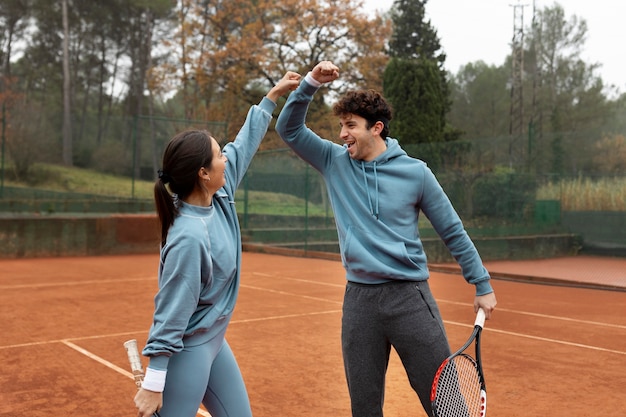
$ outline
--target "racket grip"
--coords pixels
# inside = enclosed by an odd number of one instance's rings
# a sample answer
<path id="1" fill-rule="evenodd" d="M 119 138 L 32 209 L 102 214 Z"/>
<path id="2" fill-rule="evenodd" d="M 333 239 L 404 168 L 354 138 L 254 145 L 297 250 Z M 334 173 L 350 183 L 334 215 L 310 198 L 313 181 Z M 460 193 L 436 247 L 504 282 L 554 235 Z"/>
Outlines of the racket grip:
<path id="1" fill-rule="evenodd" d="M 485 317 L 485 312 L 482 308 L 478 308 L 480 309 L 478 310 L 475 322 L 475 326 L 480 326 L 482 329 L 484 326 L 485 321 L 486 315 Z"/>
<path id="2" fill-rule="evenodd" d="M 137 341 L 134 339 L 125 342 L 124 346 L 126 350 L 130 366 L 137 389 L 141 388 L 144 376 L 144 373 L 142 365 L 141 360 L 137 346 Z"/>
<path id="3" fill-rule="evenodd" d="M 124 342 L 124 347 L 125 347 L 135 383 L 138 389 L 140 389 L 145 375 L 143 369 L 141 361 L 141 357 L 138 350 L 137 343 L 136 339 L 132 339 Z M 157 410 L 153 414 L 154 417 L 161 417 Z"/>

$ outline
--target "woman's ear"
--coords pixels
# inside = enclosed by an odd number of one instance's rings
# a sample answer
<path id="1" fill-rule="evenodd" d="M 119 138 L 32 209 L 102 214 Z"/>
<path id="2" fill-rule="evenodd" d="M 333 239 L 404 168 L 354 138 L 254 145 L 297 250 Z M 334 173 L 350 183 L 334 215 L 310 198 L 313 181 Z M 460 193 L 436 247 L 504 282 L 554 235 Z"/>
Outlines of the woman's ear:
<path id="1" fill-rule="evenodd" d="M 209 174 L 208 170 L 204 167 L 201 167 L 198 172 L 198 176 L 202 179 L 206 180 L 210 180 Z"/>

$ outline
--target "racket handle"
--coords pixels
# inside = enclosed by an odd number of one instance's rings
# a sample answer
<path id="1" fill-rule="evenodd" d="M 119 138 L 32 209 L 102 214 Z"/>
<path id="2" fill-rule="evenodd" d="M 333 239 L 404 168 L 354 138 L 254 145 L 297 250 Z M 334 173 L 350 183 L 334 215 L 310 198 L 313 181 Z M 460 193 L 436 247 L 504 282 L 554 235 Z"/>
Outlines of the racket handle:
<path id="1" fill-rule="evenodd" d="M 482 308 L 478 308 L 480 309 L 478 310 L 475 322 L 475 326 L 479 326 L 482 328 L 484 327 L 485 319 L 486 318 L 484 310 Z"/>
<path id="2" fill-rule="evenodd" d="M 137 389 L 140 389 L 145 375 L 143 369 L 140 356 L 137 345 L 137 342 L 134 338 L 125 342 L 124 345 L 126 351 Z M 153 414 L 154 417 L 161 417 L 157 410 Z"/>
<path id="3" fill-rule="evenodd" d="M 135 383 L 138 389 L 141 388 L 144 376 L 144 373 L 140 357 L 137 346 L 137 341 L 134 339 L 125 342 L 124 346 L 126 350 L 131 369 Z"/>

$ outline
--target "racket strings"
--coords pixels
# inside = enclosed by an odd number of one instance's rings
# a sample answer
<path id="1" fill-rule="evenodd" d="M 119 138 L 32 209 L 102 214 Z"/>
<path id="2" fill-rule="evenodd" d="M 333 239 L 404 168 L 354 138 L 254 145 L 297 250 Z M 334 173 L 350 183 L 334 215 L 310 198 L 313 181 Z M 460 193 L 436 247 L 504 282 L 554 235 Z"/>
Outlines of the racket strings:
<path id="1" fill-rule="evenodd" d="M 460 355 L 451 359 L 443 368 L 440 373 L 435 393 L 435 399 L 433 406 L 438 417 L 482 417 L 484 414 L 485 401 L 477 366 L 475 360 L 467 355 Z"/>

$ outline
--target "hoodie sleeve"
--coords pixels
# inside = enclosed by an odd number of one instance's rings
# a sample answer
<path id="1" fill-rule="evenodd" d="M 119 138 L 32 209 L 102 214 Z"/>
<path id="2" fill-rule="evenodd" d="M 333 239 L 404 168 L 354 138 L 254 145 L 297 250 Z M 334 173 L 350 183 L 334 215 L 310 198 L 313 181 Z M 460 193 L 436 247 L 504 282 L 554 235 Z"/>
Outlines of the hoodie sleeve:
<path id="1" fill-rule="evenodd" d="M 314 95 L 318 88 L 308 83 L 305 78 L 296 90 L 290 94 L 285 105 L 281 111 L 277 120 L 276 127 L 277 132 L 285 142 L 298 156 L 311 165 L 320 172 L 324 172 L 331 163 L 334 153 L 343 151 L 342 147 L 328 140 L 323 139 L 305 125 L 305 120 L 309 105 L 312 100 Z"/>
<path id="2" fill-rule="evenodd" d="M 223 152 L 228 159 L 226 176 L 229 186 L 233 191 L 238 187 L 246 172 L 262 140 L 267 132 L 272 117 L 272 113 L 276 107 L 275 103 L 265 96 L 258 105 L 252 106 L 248 112 L 246 119 L 242 127 L 238 133 L 234 141 L 229 143 L 224 147 Z"/>
<path id="3" fill-rule="evenodd" d="M 202 242 L 192 233 L 180 238 L 172 237 L 162 252 L 162 263 L 159 278 L 159 290 L 155 297 L 155 310 L 153 318 L 153 322 L 143 354 L 150 358 L 150 367 L 159 370 L 166 370 L 171 356 L 183 349 L 183 338 L 191 317 L 197 307 L 200 291 L 201 261 L 190 262 L 190 259 L 203 259 L 205 254 L 210 252 L 208 239 Z"/>
<path id="4" fill-rule="evenodd" d="M 467 233 L 455 209 L 431 170 L 424 165 L 424 172 L 421 208 L 448 249 L 461 268 L 464 278 L 470 283 L 476 285 L 476 295 L 480 296 L 493 292 L 490 282 L 490 276 L 483 264 L 477 249 Z"/>

